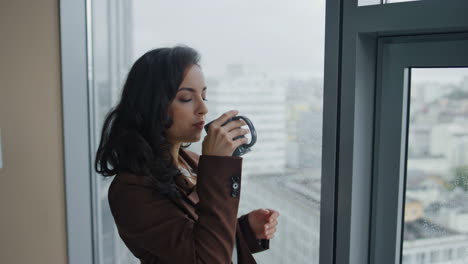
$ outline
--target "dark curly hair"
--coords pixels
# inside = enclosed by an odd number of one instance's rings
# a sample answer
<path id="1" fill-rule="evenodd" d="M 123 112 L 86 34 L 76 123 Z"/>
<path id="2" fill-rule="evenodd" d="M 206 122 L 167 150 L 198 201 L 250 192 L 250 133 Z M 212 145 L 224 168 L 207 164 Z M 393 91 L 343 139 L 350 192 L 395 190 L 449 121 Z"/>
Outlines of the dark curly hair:
<path id="1" fill-rule="evenodd" d="M 174 167 L 166 132 L 173 122 L 168 113 L 169 106 L 173 100 L 188 68 L 194 64 L 199 65 L 200 56 L 197 51 L 187 46 L 178 46 L 171 48 L 161 48 L 152 50 L 146 53 L 137 60 L 129 71 L 121 96 L 120 101 L 107 115 L 103 125 L 100 141 L 95 160 L 95 170 L 104 176 L 112 176 L 122 172 L 129 172 L 136 175 L 150 178 L 158 192 L 169 197 L 180 197 L 174 182 L 174 177 L 180 174 L 179 170 Z M 186 148 L 191 144 L 181 146 Z"/>

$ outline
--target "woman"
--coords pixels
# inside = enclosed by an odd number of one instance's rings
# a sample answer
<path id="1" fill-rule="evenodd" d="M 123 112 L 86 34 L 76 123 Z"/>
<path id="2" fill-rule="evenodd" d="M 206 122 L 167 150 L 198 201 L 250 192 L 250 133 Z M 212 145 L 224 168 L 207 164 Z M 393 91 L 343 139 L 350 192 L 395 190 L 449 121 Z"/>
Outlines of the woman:
<path id="1" fill-rule="evenodd" d="M 199 141 L 207 112 L 205 80 L 199 64 L 199 54 L 189 47 L 179 46 L 172 48 L 163 48 L 149 51 L 137 60 L 129 72 L 119 103 L 107 116 L 103 126 L 101 141 L 96 155 L 95 170 L 105 176 L 116 175 L 110 186 L 108 196 L 111 210 L 120 236 L 128 248 L 143 264 L 156 263 L 195 263 L 224 264 L 233 262 L 245 264 L 256 263 L 251 254 L 269 249 L 269 241 L 276 231 L 278 212 L 270 209 L 257 209 L 237 219 L 242 173 L 242 158 L 231 156 L 237 146 L 248 143 L 245 137 L 234 140 L 237 136 L 248 134 L 250 130 L 241 128 L 247 124 L 242 120 L 233 121 L 222 126 L 228 119 L 236 115 L 237 111 L 226 112 L 212 123 L 202 145 L 202 155 L 186 150 L 182 143 Z"/>

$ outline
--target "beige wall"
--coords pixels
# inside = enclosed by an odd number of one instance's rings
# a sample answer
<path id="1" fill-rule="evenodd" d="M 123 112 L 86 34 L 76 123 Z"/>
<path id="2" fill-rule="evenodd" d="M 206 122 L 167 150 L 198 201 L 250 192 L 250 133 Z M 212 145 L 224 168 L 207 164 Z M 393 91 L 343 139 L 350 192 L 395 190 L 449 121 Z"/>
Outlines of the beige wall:
<path id="1" fill-rule="evenodd" d="M 63 153 L 60 72 L 58 0 L 0 0 L 0 124 L 4 166 L 0 171 L 0 263 L 11 264 L 33 263 L 38 264 L 59 264 L 66 263 L 66 244 Z"/>

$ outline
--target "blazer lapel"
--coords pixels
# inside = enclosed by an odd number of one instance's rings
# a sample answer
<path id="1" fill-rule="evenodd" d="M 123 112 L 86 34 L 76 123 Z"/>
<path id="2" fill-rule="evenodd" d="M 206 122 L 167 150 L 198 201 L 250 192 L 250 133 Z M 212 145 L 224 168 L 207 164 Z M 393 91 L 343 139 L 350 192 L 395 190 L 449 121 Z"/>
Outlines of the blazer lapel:
<path id="1" fill-rule="evenodd" d="M 175 179 L 176 186 L 182 195 L 182 199 L 178 199 L 178 201 L 174 201 L 188 213 L 194 220 L 198 220 L 198 216 L 195 211 L 195 207 L 199 202 L 199 197 L 196 190 L 196 185 L 189 181 L 186 177 L 182 175 L 178 175 Z M 192 157 L 181 148 L 179 152 L 183 160 L 189 164 L 194 170 L 196 173 L 198 170 L 198 163 L 195 159 L 195 157 Z"/>
<path id="2" fill-rule="evenodd" d="M 187 151 L 182 148 L 179 149 L 179 154 L 183 159 L 185 161 L 193 168 L 195 172 L 198 172 L 198 163 L 199 157 L 197 153 Z"/>
<path id="3" fill-rule="evenodd" d="M 192 204 L 194 206 L 199 203 L 199 198 L 196 189 L 196 185 L 191 182 L 181 175 L 179 175 L 184 180 L 182 181 L 181 182 L 179 178 L 180 187 L 182 187 L 183 188 L 188 199 Z M 194 156 L 191 155 L 182 148 L 179 148 L 179 153 L 183 160 L 188 163 L 193 170 L 194 170 L 196 174 L 198 171 L 198 158 Z"/>

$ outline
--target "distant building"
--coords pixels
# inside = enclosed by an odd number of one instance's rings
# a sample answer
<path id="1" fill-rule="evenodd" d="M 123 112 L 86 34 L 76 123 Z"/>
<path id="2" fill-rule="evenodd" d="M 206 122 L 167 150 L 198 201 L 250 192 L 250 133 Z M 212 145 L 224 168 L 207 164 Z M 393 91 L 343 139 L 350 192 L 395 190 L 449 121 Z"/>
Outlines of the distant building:
<path id="1" fill-rule="evenodd" d="M 423 217 L 424 213 L 424 209 L 422 204 L 420 201 L 412 199 L 407 198 L 406 201 L 405 205 L 404 220 L 405 223 L 410 222 L 412 222 Z"/>
<path id="2" fill-rule="evenodd" d="M 468 263 L 468 235 L 457 232 L 433 223 L 424 218 L 420 218 L 409 222 L 405 222 L 404 227 L 403 259 L 402 264 L 424 264 L 428 263 L 449 264 L 464 264 Z"/>
<path id="3" fill-rule="evenodd" d="M 446 201 L 433 203 L 424 210 L 426 214 L 433 222 L 456 231 L 468 234 L 468 204 L 465 202 L 468 201 L 468 194 L 462 191 L 456 190 L 450 199 Z"/>
<path id="4" fill-rule="evenodd" d="M 430 151 L 433 156 L 440 155 L 446 157 L 450 162 L 450 167 L 453 168 L 459 167 L 468 164 L 468 123 L 451 123 L 449 124 L 441 124 L 433 127 L 431 135 Z"/>
<path id="5" fill-rule="evenodd" d="M 290 79 L 287 84 L 286 100 L 288 115 L 287 121 L 288 145 L 287 166 L 290 168 L 319 168 L 321 164 L 322 134 L 323 94 L 322 82 L 318 80 L 308 79 L 301 79 Z"/>
<path id="6" fill-rule="evenodd" d="M 409 141 L 411 144 L 408 150 L 408 159 L 417 158 L 423 158 L 431 156 L 430 151 L 430 144 L 431 128 L 429 125 L 418 123 L 411 123 L 409 131 Z"/>
<path id="7" fill-rule="evenodd" d="M 252 151 L 247 154 L 249 158 L 244 160 L 243 165 L 243 175 L 247 176 L 264 175 L 280 175 L 284 173 L 286 166 L 287 147 L 286 106 L 285 85 L 282 81 L 275 80 L 263 72 L 241 65 L 229 65 L 225 76 L 207 78 L 209 89 L 209 106 L 208 121 L 218 118 L 221 114 L 231 109 L 235 109 L 239 110 L 239 115 L 248 117 L 252 122 L 257 132 L 257 143 L 252 147 Z"/>
<path id="8" fill-rule="evenodd" d="M 296 174 L 289 174 L 285 177 L 281 176 L 277 177 L 261 178 L 263 177 L 253 178 L 248 184 L 243 185 L 242 196 L 239 210 L 239 214 L 243 214 L 257 208 L 273 208 L 281 213 L 279 220 L 281 224 L 272 242 L 275 249 L 255 254 L 254 257 L 258 263 L 319 263 L 320 225 L 320 170 L 305 170 L 304 172 Z"/>
<path id="9" fill-rule="evenodd" d="M 421 170 L 408 169 L 406 187 L 406 194 L 404 222 L 402 264 L 424 264 L 428 263 L 457 264 L 468 263 L 468 208 L 465 204 L 468 199 L 467 194 L 463 192 L 449 192 L 444 186 L 446 182 L 443 178 L 429 174 Z"/>
<path id="10" fill-rule="evenodd" d="M 429 174 L 426 172 L 418 169 L 408 168 L 407 174 L 406 185 L 406 203 L 412 201 L 416 201 L 420 202 L 423 207 L 425 207 L 435 202 L 440 201 L 443 197 L 444 187 L 445 181 L 440 177 Z"/>
<path id="11" fill-rule="evenodd" d="M 436 175 L 441 177 L 446 180 L 450 180 L 451 173 L 450 170 L 450 161 L 446 158 L 442 156 L 428 156 L 430 157 L 409 158 L 407 162 L 408 171 L 412 170 L 415 171 L 420 171 L 426 174 L 431 175 Z"/>

